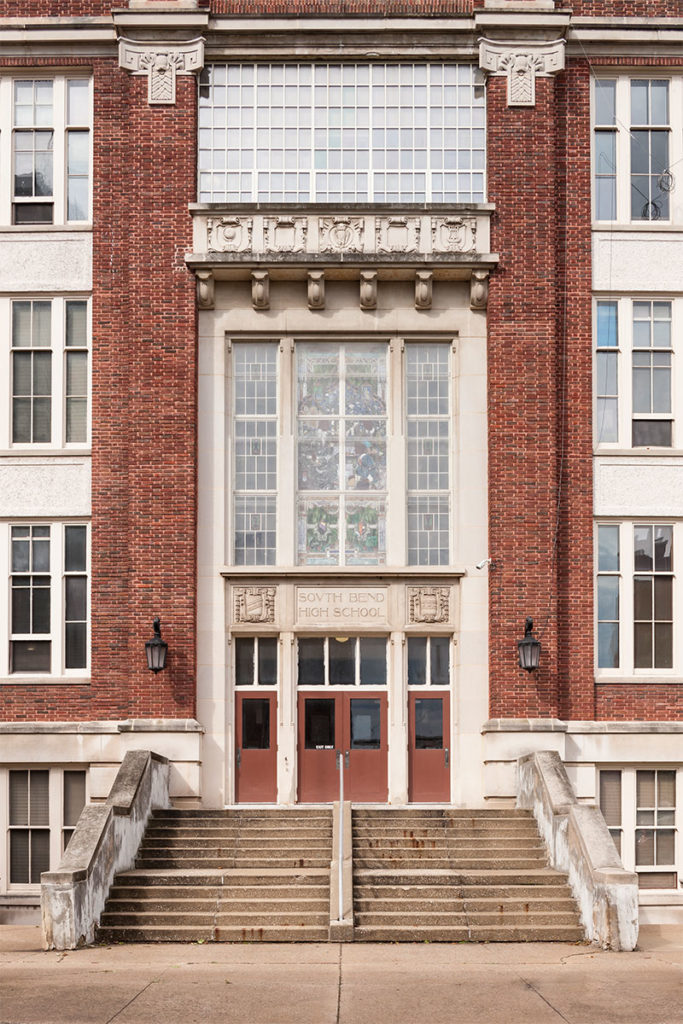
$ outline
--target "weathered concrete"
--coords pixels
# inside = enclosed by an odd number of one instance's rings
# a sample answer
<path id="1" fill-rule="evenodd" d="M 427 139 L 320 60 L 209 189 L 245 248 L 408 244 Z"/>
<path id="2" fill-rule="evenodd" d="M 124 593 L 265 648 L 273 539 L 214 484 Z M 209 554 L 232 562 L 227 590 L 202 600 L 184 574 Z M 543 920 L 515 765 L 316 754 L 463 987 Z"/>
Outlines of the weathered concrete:
<path id="1" fill-rule="evenodd" d="M 547 849 L 551 866 L 567 873 L 572 893 L 580 908 L 581 920 L 588 938 L 604 948 L 619 951 L 629 951 L 635 948 L 638 937 L 638 883 L 636 875 L 624 869 L 599 808 L 593 805 L 579 805 L 560 757 L 555 751 L 542 751 L 520 758 L 518 762 L 517 807 L 532 809 Z"/>
<path id="2" fill-rule="evenodd" d="M 148 751 L 139 750 L 126 753 L 106 803 L 101 805 L 89 805 L 84 808 L 58 870 L 41 875 L 41 901 L 43 926 L 46 949 L 73 949 L 93 941 L 96 927 L 115 874 L 132 867 L 152 808 L 169 807 L 169 764 L 167 759 Z"/>

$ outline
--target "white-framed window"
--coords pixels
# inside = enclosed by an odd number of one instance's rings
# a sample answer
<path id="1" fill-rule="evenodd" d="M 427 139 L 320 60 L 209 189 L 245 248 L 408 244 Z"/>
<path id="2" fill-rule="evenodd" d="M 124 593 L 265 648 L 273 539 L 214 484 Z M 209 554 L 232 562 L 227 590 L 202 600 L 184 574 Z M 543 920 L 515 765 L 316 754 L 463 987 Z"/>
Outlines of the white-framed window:
<path id="1" fill-rule="evenodd" d="M 453 339 L 330 340 L 234 340 L 228 343 L 229 440 L 231 495 L 228 530 L 229 550 L 234 565 L 294 565 L 334 567 L 397 565 L 448 566 L 453 549 L 454 355 Z"/>
<path id="2" fill-rule="evenodd" d="M 235 685 L 241 687 L 245 686 L 276 687 L 278 682 L 278 637 L 272 636 L 240 637 L 233 637 L 234 651 Z"/>
<path id="3" fill-rule="evenodd" d="M 47 71 L 19 76 L 3 75 L 0 79 L 0 223 L 20 225 L 54 225 L 86 223 L 91 220 L 91 141 L 92 109 L 91 82 L 88 76 L 73 74 L 52 74 Z"/>
<path id="4" fill-rule="evenodd" d="M 482 202 L 485 198 L 485 90 L 480 70 L 468 63 L 317 63 L 207 65 L 201 73 L 199 92 L 199 202 Z"/>
<path id="5" fill-rule="evenodd" d="M 681 646 L 675 630 L 675 609 L 680 606 L 679 583 L 675 575 L 674 555 L 682 524 L 645 522 L 603 523 L 596 524 L 596 667 L 599 675 L 619 674 L 635 678 L 653 675 L 671 675 L 679 663 Z"/>
<path id="6" fill-rule="evenodd" d="M 448 636 L 411 636 L 407 637 L 407 680 L 408 686 L 430 686 L 437 687 L 450 685 L 451 672 L 450 663 L 451 640 Z"/>
<path id="7" fill-rule="evenodd" d="M 640 890 L 678 890 L 683 852 L 679 835 L 680 811 L 683 798 L 683 769 L 675 767 L 600 768 L 598 782 L 599 802 L 607 825 L 626 869 L 637 872 Z"/>
<path id="8" fill-rule="evenodd" d="M 639 223 L 680 219 L 680 201 L 674 194 L 675 168 L 683 155 L 683 78 L 654 72 L 649 75 L 638 74 L 628 75 L 600 74 L 594 79 L 593 98 L 593 143 L 594 219 L 599 222 Z"/>
<path id="9" fill-rule="evenodd" d="M 300 687 L 319 686 L 365 686 L 384 687 L 387 683 L 388 646 L 386 637 L 369 636 L 357 637 L 350 636 L 338 637 L 299 637 L 297 642 L 298 658 L 297 682 Z"/>
<path id="10" fill-rule="evenodd" d="M 6 620 L 9 626 L 8 642 L 0 653 L 0 675 L 16 678 L 47 675 L 56 676 L 85 676 L 89 665 L 89 525 L 84 522 L 13 522 L 0 524 L 0 536 L 4 535 L 7 573 Z"/>
<path id="11" fill-rule="evenodd" d="M 10 767 L 0 769 L 0 823 L 4 821 L 3 833 L 6 839 L 0 847 L 0 875 L 7 891 L 39 889 L 41 872 L 55 869 L 59 863 L 87 800 L 87 771 L 81 768 L 35 767 Z"/>
<path id="12" fill-rule="evenodd" d="M 22 449 L 38 446 L 65 449 L 89 445 L 89 399 L 90 303 L 86 297 L 23 297 L 0 298 L 0 321 L 6 325 L 7 348 L 8 416 L 0 422 L 0 447 Z"/>
<path id="13" fill-rule="evenodd" d="M 682 308 L 681 300 L 662 297 L 620 298 L 596 298 L 594 309 L 595 339 L 595 444 L 601 448 L 670 448 L 680 443 L 676 430 L 676 411 L 679 407 L 678 395 L 683 395 L 683 369 L 676 358 L 676 342 Z"/>

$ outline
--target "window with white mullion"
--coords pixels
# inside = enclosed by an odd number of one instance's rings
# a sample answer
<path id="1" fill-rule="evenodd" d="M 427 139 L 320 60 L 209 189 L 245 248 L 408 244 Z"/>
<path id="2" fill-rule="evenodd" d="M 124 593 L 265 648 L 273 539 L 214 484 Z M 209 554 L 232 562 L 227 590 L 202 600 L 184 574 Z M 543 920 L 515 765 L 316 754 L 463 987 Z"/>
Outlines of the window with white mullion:
<path id="1" fill-rule="evenodd" d="M 419 686 L 446 687 L 450 685 L 450 651 L 451 647 L 450 638 L 446 636 L 418 637 L 410 636 L 407 641 L 407 680 L 408 686 Z"/>
<path id="2" fill-rule="evenodd" d="M 52 549 L 50 525 L 46 524 L 22 525 L 10 526 L 10 671 L 14 673 L 50 673 L 52 664 L 53 644 L 55 638 L 54 605 L 52 598 L 53 565 L 55 553 Z"/>
<path id="3" fill-rule="evenodd" d="M 278 676 L 278 637 L 234 637 L 235 685 L 240 687 L 247 686 L 272 687 L 277 686 Z"/>
<path id="4" fill-rule="evenodd" d="M 53 308 L 51 300 L 37 299 L 23 299 L 11 301 L 11 335 L 12 427 L 11 436 L 12 444 L 51 444 L 53 425 Z"/>
<path id="5" fill-rule="evenodd" d="M 668 301 L 653 301 L 633 300 L 632 308 L 632 447 L 654 446 L 672 447 L 672 303 Z"/>
<path id="6" fill-rule="evenodd" d="M 597 668 L 618 669 L 620 664 L 620 594 L 621 586 L 619 525 L 598 525 L 597 530 L 598 563 L 597 568 Z"/>
<path id="7" fill-rule="evenodd" d="M 635 524 L 634 529 L 634 669 L 671 669 L 673 665 L 673 525 Z"/>
<path id="8" fill-rule="evenodd" d="M 597 444 L 618 443 L 620 434 L 619 423 L 619 306 L 618 300 L 597 300 L 595 308 L 596 343 L 596 354 L 595 377 L 596 382 L 595 433 Z"/>

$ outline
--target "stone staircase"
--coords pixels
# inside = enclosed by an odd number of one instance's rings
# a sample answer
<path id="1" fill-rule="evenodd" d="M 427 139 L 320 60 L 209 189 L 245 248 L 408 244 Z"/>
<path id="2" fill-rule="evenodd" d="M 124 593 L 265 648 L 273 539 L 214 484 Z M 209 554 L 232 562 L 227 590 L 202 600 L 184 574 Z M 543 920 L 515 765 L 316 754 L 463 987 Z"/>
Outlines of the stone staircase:
<path id="1" fill-rule="evenodd" d="M 530 812 L 513 809 L 479 810 L 401 808 L 397 809 L 353 809 L 354 939 L 360 941 L 582 941 L 585 935 L 564 875 L 547 867 L 545 850 Z"/>
<path id="2" fill-rule="evenodd" d="M 333 811 L 327 808 L 255 809 L 155 811 L 149 822 L 133 869 L 116 875 L 96 936 L 100 942 L 225 941 L 328 941 L 330 933 L 330 865 L 333 854 Z M 512 809 L 478 810 L 402 808 L 357 808 L 352 811 L 354 936 L 355 941 L 583 941 L 584 933 L 564 875 L 549 868 L 536 825 L 529 812 Z"/>
<path id="3" fill-rule="evenodd" d="M 134 869 L 115 876 L 96 937 L 101 942 L 224 941 L 328 941 L 330 869 L 332 850 L 332 812 L 328 809 L 271 809 L 251 810 L 167 810 L 154 812 L 143 838 Z"/>

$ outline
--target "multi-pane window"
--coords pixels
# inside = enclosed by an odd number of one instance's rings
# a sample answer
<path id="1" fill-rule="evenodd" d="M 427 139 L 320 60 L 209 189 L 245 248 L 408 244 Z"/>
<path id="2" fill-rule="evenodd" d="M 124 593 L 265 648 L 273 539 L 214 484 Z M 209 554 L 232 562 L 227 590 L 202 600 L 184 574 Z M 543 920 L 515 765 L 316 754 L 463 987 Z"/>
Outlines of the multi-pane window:
<path id="1" fill-rule="evenodd" d="M 10 526 L 10 627 L 9 672 L 14 673 L 52 673 L 86 669 L 88 662 L 88 549 L 86 525 L 24 524 Z"/>
<path id="2" fill-rule="evenodd" d="M 91 112 L 90 83 L 88 79 L 57 76 L 49 78 L 6 78 L 0 84 L 0 104 L 10 115 L 5 145 L 11 148 L 11 217 L 14 224 L 45 224 L 88 221 L 90 217 L 90 134 Z M 10 165 L 8 149 L 6 166 Z"/>
<path id="3" fill-rule="evenodd" d="M 677 821 L 680 787 L 683 782 L 683 771 L 667 768 L 628 768 L 599 770 L 599 804 L 626 869 L 637 871 L 640 890 L 678 889 L 680 855 L 678 851 Z"/>
<path id="4" fill-rule="evenodd" d="M 448 637 L 414 637 L 410 636 L 407 643 L 408 659 L 408 686 L 419 685 L 448 686 L 450 682 L 450 642 Z"/>
<path id="5" fill-rule="evenodd" d="M 679 149 L 672 154 L 672 147 L 679 147 L 676 128 L 680 134 L 680 116 L 671 97 L 680 93 L 680 78 L 645 77 L 596 78 L 594 92 L 594 213 L 597 221 L 650 221 L 671 218 L 671 195 L 675 182 L 670 168 L 677 163 Z M 672 125 L 672 111 L 679 120 Z"/>
<path id="6" fill-rule="evenodd" d="M 635 525 L 634 530 L 634 668 L 671 668 L 673 664 L 673 527 L 669 525 Z"/>
<path id="7" fill-rule="evenodd" d="M 40 883 L 40 873 L 50 869 L 50 833 L 49 770 L 11 770 L 9 774 L 9 854 L 10 862 L 9 879 L 11 884 L 35 885 Z"/>
<path id="8" fill-rule="evenodd" d="M 471 64 L 304 63 L 211 65 L 202 71 L 199 106 L 199 198 L 201 202 L 482 202 L 485 197 L 485 91 L 477 69 Z"/>
<path id="9" fill-rule="evenodd" d="M 58 447 L 75 444 L 82 445 L 88 443 L 88 369 L 89 329 L 88 302 L 84 299 L 22 299 L 0 299 L 0 318 L 9 320 L 10 351 L 9 356 L 11 407 L 8 442 L 14 445 L 47 445 Z M 0 424 L 0 435 L 7 429 Z"/>
<path id="10" fill-rule="evenodd" d="M 599 525 L 598 532 L 597 617 L 598 621 L 597 652 L 597 660 L 598 668 L 618 668 L 620 663 L 619 652 L 620 543 L 619 526 L 613 525 Z"/>
<path id="11" fill-rule="evenodd" d="M 595 437 L 597 445 L 614 445 L 637 448 L 675 446 L 674 421 L 675 395 L 680 392 L 683 382 L 676 378 L 680 371 L 674 358 L 674 339 L 680 312 L 679 300 L 659 299 L 634 299 L 625 298 L 597 300 L 594 313 L 596 346 L 595 361 Z"/>
<path id="12" fill-rule="evenodd" d="M 63 774 L 63 809 L 62 832 L 62 851 L 66 849 L 85 804 L 86 796 L 86 772 L 81 770 L 65 770 Z"/>
<path id="13" fill-rule="evenodd" d="M 234 346 L 233 367 L 234 543 L 234 560 L 236 565 L 258 565 L 275 564 L 277 465 L 277 345 L 270 343 L 241 343 Z"/>
<path id="14" fill-rule="evenodd" d="M 450 547 L 450 480 L 449 465 L 450 455 L 449 348 L 442 344 L 412 344 L 406 347 L 406 395 L 408 562 L 417 565 L 443 565 L 448 563 Z"/>
<path id="15" fill-rule="evenodd" d="M 302 343 L 297 346 L 298 501 L 298 558 L 301 565 L 375 565 L 386 562 L 387 411 L 387 345 L 372 343 Z"/>
<path id="16" fill-rule="evenodd" d="M 632 443 L 633 447 L 650 446 L 672 446 L 672 403 L 671 399 L 672 383 L 672 334 L 671 330 L 672 308 L 671 302 L 657 301 L 633 301 L 633 322 Z"/>
<path id="17" fill-rule="evenodd" d="M 277 686 L 278 646 L 278 640 L 274 637 L 239 637 L 234 639 L 235 651 L 235 684 L 239 686 Z"/>
<path id="18" fill-rule="evenodd" d="M 361 686 L 385 686 L 387 682 L 387 640 L 382 637 L 326 637 L 302 638 L 298 639 L 298 686 L 331 686 L 338 685 Z"/>
<path id="19" fill-rule="evenodd" d="M 12 443 L 51 443 L 52 400 L 51 301 L 28 301 L 12 302 Z"/>

